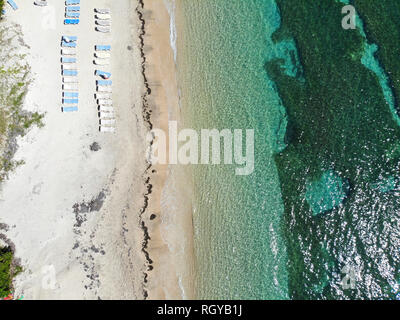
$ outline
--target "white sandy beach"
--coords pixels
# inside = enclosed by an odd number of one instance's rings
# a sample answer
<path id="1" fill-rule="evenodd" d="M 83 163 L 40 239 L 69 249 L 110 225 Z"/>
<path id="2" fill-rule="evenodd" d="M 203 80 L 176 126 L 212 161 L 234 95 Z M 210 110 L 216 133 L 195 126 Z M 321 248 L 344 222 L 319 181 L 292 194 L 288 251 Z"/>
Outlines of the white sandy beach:
<path id="1" fill-rule="evenodd" d="M 25 43 L 30 46 L 28 59 L 31 66 L 34 79 L 25 102 L 26 109 L 45 113 L 44 128 L 31 130 L 19 143 L 16 159 L 24 160 L 25 164 L 17 168 L 3 185 L 0 195 L 0 222 L 8 224 L 10 230 L 5 234 L 16 246 L 15 256 L 21 260 L 24 271 L 15 281 L 15 296 L 23 295 L 25 299 L 140 299 L 144 298 L 143 278 L 146 268 L 144 255 L 141 251 L 143 232 L 139 225 L 139 213 L 144 204 L 143 195 L 145 191 L 143 176 L 145 169 L 144 153 L 146 128 L 142 119 L 142 106 L 143 78 L 141 74 L 138 33 L 139 23 L 135 9 L 138 2 L 127 0 L 81 1 L 81 23 L 76 26 L 65 26 L 63 22 L 65 9 L 64 2 L 48 0 L 49 6 L 44 9 L 34 6 L 32 1 L 17 1 L 20 9 L 13 11 L 7 6 L 5 23 L 14 22 L 22 26 Z M 110 69 L 113 82 L 113 99 L 116 116 L 116 134 L 99 133 L 98 119 L 94 97 L 95 87 L 94 66 L 92 62 L 95 44 L 112 44 L 112 59 Z M 60 57 L 61 35 L 78 35 L 77 51 L 79 79 L 79 113 L 61 113 L 62 83 Z M 111 8 L 113 18 L 111 35 L 105 35 L 94 31 L 94 6 Z M 96 199 L 102 191 L 106 195 L 99 211 L 74 213 L 74 205 Z M 90 145 L 96 141 L 102 148 L 98 151 L 90 151 Z M 53 269 L 56 281 L 54 287 L 51 280 Z M 51 21 L 54 17 L 54 29 Z"/>

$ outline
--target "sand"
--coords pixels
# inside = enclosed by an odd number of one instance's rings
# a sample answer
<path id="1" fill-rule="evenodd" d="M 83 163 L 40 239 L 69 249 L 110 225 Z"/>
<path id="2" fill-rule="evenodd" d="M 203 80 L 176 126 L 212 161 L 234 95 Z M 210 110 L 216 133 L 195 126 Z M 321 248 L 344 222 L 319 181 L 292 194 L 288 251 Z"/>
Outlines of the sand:
<path id="1" fill-rule="evenodd" d="M 142 248 L 144 234 L 140 222 L 140 213 L 144 205 L 146 163 L 144 158 L 146 127 L 142 115 L 143 78 L 141 71 L 138 31 L 141 26 L 135 11 L 138 2 L 127 0 L 97 0 L 95 6 L 111 8 L 113 17 L 111 36 L 94 32 L 94 15 L 92 2 L 81 1 L 81 23 L 76 26 L 63 26 L 64 2 L 48 0 L 49 6 L 45 8 L 35 7 L 32 1 L 18 1 L 19 10 L 13 11 L 7 7 L 6 23 L 14 22 L 21 25 L 25 43 L 30 46 L 28 59 L 34 79 L 24 104 L 26 109 L 45 113 L 44 128 L 31 130 L 24 138 L 20 139 L 16 159 L 24 160 L 25 164 L 17 168 L 3 185 L 0 195 L 0 222 L 10 226 L 6 236 L 16 247 L 15 255 L 20 261 L 25 271 L 15 280 L 15 294 L 26 299 L 143 299 L 146 294 L 144 279 L 147 266 Z M 94 66 L 92 62 L 95 44 L 112 44 L 112 60 L 109 69 L 112 73 L 114 106 L 116 114 L 116 134 L 99 133 L 95 101 L 93 96 L 95 88 Z M 79 112 L 67 114 L 60 111 L 61 104 L 60 43 L 62 35 L 78 35 Z M 78 210 L 85 211 L 85 205 L 75 206 L 97 198 L 91 212 L 73 212 Z M 91 152 L 90 145 L 96 141 L 102 149 Z"/>
<path id="2" fill-rule="evenodd" d="M 150 299 L 195 299 L 194 286 L 193 226 L 192 221 L 191 193 L 192 188 L 189 182 L 189 176 L 182 167 L 174 165 L 159 165 L 153 166 L 156 171 L 150 177 L 153 188 L 150 197 L 148 212 L 156 214 L 160 219 L 147 222 L 151 239 L 148 245 L 148 252 L 154 263 L 154 272 L 150 273 L 148 286 Z M 174 121 L 181 122 L 180 114 L 177 72 L 177 66 L 174 60 L 174 53 L 170 41 L 174 23 L 170 18 L 174 16 L 172 2 L 161 0 L 145 0 L 144 5 L 144 18 L 147 22 L 144 52 L 146 56 L 146 75 L 148 76 L 151 93 L 148 97 L 149 104 L 154 111 L 151 117 L 151 121 L 154 128 L 161 129 L 165 132 L 168 140 L 168 121 Z"/>

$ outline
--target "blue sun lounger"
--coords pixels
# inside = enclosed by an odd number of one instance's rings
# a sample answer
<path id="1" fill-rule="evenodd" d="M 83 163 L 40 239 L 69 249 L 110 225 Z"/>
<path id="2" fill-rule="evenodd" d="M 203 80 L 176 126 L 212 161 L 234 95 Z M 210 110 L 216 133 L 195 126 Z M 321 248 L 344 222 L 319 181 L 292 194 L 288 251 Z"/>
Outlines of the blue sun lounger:
<path id="1" fill-rule="evenodd" d="M 15 10 L 19 9 L 18 8 L 17 4 L 12 0 L 7 0 L 8 4 Z"/>
<path id="2" fill-rule="evenodd" d="M 75 58 L 66 57 L 62 57 L 61 60 L 62 63 L 76 63 L 77 61 L 77 59 Z"/>
<path id="3" fill-rule="evenodd" d="M 69 5 L 73 5 L 80 4 L 80 0 L 66 0 L 65 4 L 68 6 Z"/>
<path id="4" fill-rule="evenodd" d="M 74 42 L 68 42 L 70 43 L 63 41 L 62 42 L 62 47 L 75 48 L 76 48 L 77 44 Z"/>
<path id="5" fill-rule="evenodd" d="M 63 104 L 78 104 L 78 99 L 63 99 Z"/>
<path id="6" fill-rule="evenodd" d="M 100 76 L 106 79 L 110 78 L 111 77 L 111 73 L 98 70 L 96 70 L 95 73 L 96 76 Z"/>
<path id="7" fill-rule="evenodd" d="M 76 106 L 73 106 L 69 107 L 62 107 L 62 111 L 65 112 L 73 112 L 78 111 L 78 107 Z"/>
<path id="8" fill-rule="evenodd" d="M 80 6 L 70 6 L 66 7 L 66 12 L 71 12 L 75 11 L 76 12 L 80 11 Z"/>
<path id="9" fill-rule="evenodd" d="M 65 17 L 68 18 L 78 18 L 80 17 L 80 13 L 78 12 L 66 12 Z"/>
<path id="10" fill-rule="evenodd" d="M 78 98 L 79 94 L 78 92 L 63 92 L 63 97 L 68 98 Z"/>
<path id="11" fill-rule="evenodd" d="M 79 19 L 65 19 L 64 22 L 64 24 L 73 25 L 79 24 L 80 19 L 79 21 Z"/>
<path id="12" fill-rule="evenodd" d="M 96 51 L 107 51 L 111 50 L 111 45 L 96 45 L 95 48 Z"/>
<path id="13" fill-rule="evenodd" d="M 62 75 L 67 76 L 76 76 L 78 75 L 78 71 L 76 70 L 63 70 L 62 73 Z"/>
<path id="14" fill-rule="evenodd" d="M 97 87 L 98 86 L 110 86 L 112 85 L 112 81 L 110 80 L 96 80 Z"/>

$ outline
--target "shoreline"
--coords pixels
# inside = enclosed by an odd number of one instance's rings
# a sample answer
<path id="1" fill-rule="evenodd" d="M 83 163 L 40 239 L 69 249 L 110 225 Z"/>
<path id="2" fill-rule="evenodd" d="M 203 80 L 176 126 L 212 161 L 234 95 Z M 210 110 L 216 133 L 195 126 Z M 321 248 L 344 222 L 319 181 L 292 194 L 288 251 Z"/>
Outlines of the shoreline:
<path id="1" fill-rule="evenodd" d="M 148 285 L 149 299 L 190 299 L 194 297 L 193 260 L 193 240 L 190 202 L 188 206 L 181 193 L 184 189 L 186 177 L 181 175 L 180 169 L 172 166 L 157 164 L 148 168 L 146 178 L 149 189 L 147 195 L 149 200 L 146 217 L 146 224 L 150 237 L 149 241 L 145 243 L 145 249 L 148 248 L 149 259 L 154 265 L 148 279 Z M 151 0 L 142 5 L 144 20 L 148 19 L 144 36 L 143 48 L 146 77 L 149 85 L 147 93 L 144 97 L 144 102 L 152 106 L 150 114 L 144 114 L 150 121 L 150 129 L 155 128 L 161 129 L 168 134 L 168 120 L 175 120 L 180 121 L 179 98 L 176 66 L 173 49 L 171 45 L 171 17 L 165 2 L 160 5 L 160 1 Z M 148 220 L 149 216 L 154 215 L 156 219 Z M 179 203 L 177 208 L 176 204 L 177 198 Z"/>

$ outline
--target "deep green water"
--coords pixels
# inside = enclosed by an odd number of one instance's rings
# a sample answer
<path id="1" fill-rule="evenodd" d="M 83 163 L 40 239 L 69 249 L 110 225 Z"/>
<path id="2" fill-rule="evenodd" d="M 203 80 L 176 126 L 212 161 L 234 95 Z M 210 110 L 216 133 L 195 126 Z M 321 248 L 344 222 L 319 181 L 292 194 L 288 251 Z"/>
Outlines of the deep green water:
<path id="1" fill-rule="evenodd" d="M 303 299 L 365 298 L 392 299 L 399 293 L 400 268 L 400 220 L 399 183 L 400 133 L 397 111 L 397 100 L 400 47 L 381 27 L 382 19 L 388 16 L 390 21 L 384 21 L 387 30 L 399 39 L 400 6 L 392 1 L 352 1 L 359 13 L 358 30 L 342 30 L 341 25 L 343 2 L 332 0 L 192 0 L 180 2 L 184 15 L 183 32 L 178 33 L 178 62 L 182 101 L 183 126 L 198 128 L 255 129 L 255 147 L 256 166 L 253 174 L 246 177 L 235 176 L 233 166 L 199 166 L 192 168 L 195 191 L 194 214 L 197 278 L 197 293 L 200 298 L 280 299 L 284 298 Z M 343 287 L 342 280 L 350 268 L 356 274 L 353 288 Z"/>

